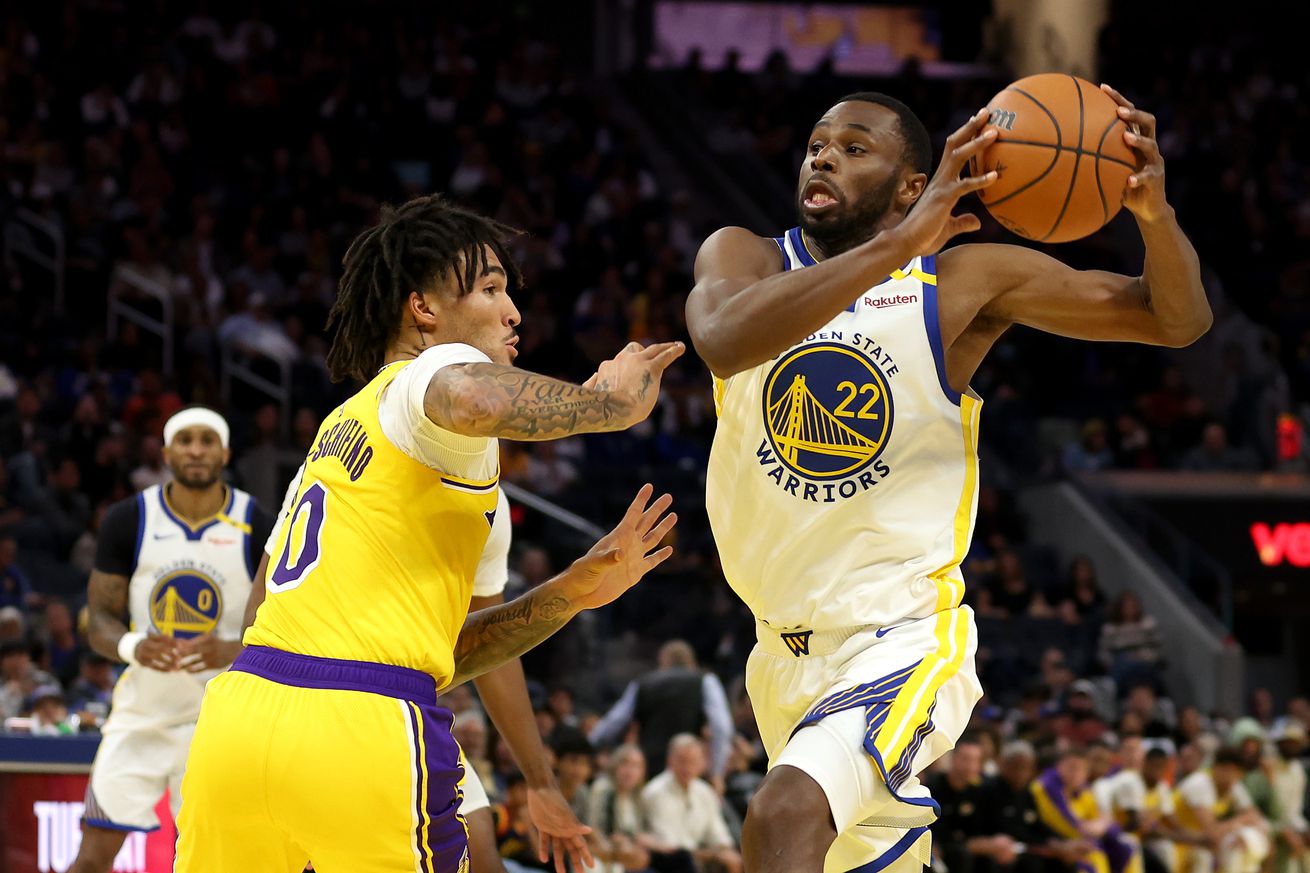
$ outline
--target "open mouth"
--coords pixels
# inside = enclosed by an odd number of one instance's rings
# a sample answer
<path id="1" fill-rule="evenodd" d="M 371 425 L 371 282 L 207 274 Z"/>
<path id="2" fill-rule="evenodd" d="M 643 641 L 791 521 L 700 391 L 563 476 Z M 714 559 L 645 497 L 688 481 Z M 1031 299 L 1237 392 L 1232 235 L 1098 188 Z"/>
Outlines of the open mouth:
<path id="1" fill-rule="evenodd" d="M 836 191 L 830 185 L 820 180 L 811 180 L 804 189 L 802 202 L 807 211 L 813 212 L 826 210 L 837 205 L 840 201 Z"/>

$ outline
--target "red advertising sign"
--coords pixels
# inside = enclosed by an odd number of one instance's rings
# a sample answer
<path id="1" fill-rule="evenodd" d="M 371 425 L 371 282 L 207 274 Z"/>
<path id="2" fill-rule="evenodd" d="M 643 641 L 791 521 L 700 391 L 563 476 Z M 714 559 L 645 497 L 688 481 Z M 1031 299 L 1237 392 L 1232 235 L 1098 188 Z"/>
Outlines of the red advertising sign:
<path id="1" fill-rule="evenodd" d="M 4 873 L 62 873 L 71 866 L 81 842 L 80 823 L 88 780 L 85 774 L 0 773 L 0 870 Z M 176 831 L 166 796 L 155 807 L 162 827 L 150 833 L 130 832 L 112 868 L 117 873 L 169 873 L 173 868 Z"/>

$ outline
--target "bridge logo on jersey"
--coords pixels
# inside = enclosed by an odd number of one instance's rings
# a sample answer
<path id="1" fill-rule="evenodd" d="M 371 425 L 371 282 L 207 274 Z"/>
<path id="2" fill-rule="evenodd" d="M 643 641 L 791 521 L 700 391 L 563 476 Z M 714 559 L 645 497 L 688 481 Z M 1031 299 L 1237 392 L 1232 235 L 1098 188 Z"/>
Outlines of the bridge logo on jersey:
<path id="1" fill-rule="evenodd" d="M 802 346 L 784 355 L 767 376 L 764 392 L 764 423 L 769 441 L 780 462 L 790 471 L 809 480 L 830 481 L 851 476 L 873 463 L 885 446 L 892 428 L 893 404 L 886 377 L 875 363 L 852 347 L 831 343 Z"/>
<path id="2" fill-rule="evenodd" d="M 192 567 L 171 571 L 160 578 L 150 595 L 149 612 L 152 624 L 162 635 L 177 638 L 190 638 L 213 632 L 222 613 L 222 596 L 219 586 L 207 573 Z"/>

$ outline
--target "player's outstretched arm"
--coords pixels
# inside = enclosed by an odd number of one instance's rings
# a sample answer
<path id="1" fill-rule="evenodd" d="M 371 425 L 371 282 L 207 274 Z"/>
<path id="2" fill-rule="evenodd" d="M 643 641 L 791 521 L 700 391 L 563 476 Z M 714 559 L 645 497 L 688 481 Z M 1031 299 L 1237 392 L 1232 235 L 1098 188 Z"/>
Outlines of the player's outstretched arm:
<path id="1" fill-rule="evenodd" d="M 966 315 L 1001 328 L 1016 323 L 1079 339 L 1138 342 L 1173 347 L 1187 346 L 1209 330 L 1213 317 L 1201 279 L 1199 259 L 1166 199 L 1164 163 L 1156 139 L 1156 118 L 1138 109 L 1113 89 L 1103 84 L 1102 89 L 1120 104 L 1119 116 L 1131 129 L 1124 134 L 1126 144 L 1138 153 L 1138 165 L 1124 192 L 1124 205 L 1134 215 L 1146 247 L 1143 274 L 1133 277 L 1102 271 L 1078 271 L 1037 251 L 1006 245 L 964 245 L 943 253 L 938 263 L 942 286 L 951 288 L 951 306 L 971 297 Z M 948 313 L 943 313 L 944 331 L 952 320 Z"/>
<path id="2" fill-rule="evenodd" d="M 98 653 L 112 660 L 139 664 L 160 671 L 172 671 L 178 668 L 175 640 L 171 638 L 130 632 L 122 619 L 127 609 L 129 581 L 127 576 L 109 573 L 93 569 L 88 583 L 88 638 L 92 648 Z"/>
<path id="3" fill-rule="evenodd" d="M 446 366 L 433 375 L 423 399 L 426 415 L 440 427 L 462 435 L 533 441 L 556 439 L 576 434 L 623 430 L 645 419 L 654 407 L 663 371 L 685 351 L 681 342 L 655 344 L 645 348 L 632 342 L 614 358 L 602 364 L 597 374 L 584 385 L 576 385 L 506 365 L 491 363 L 471 363 Z"/>
<path id="4" fill-rule="evenodd" d="M 952 213 L 961 196 L 986 187 L 996 180 L 995 171 L 976 177 L 960 177 L 970 158 L 993 141 L 995 130 L 984 130 L 988 116 L 983 109 L 948 138 L 942 162 L 930 181 L 919 175 L 911 177 L 922 190 L 907 218 L 855 248 L 800 271 L 783 271 L 777 245 L 738 227 L 723 228 L 705 240 L 696 258 L 694 287 L 688 298 L 686 314 L 693 345 L 714 374 L 723 379 L 766 361 L 815 332 L 850 305 L 857 296 L 918 256 L 936 252 L 953 236 L 980 228 L 976 215 Z M 920 188 L 906 189 L 905 196 L 918 195 Z"/>
<path id="5" fill-rule="evenodd" d="M 644 485 L 617 526 L 563 573 L 511 602 L 469 614 L 455 647 L 455 674 L 452 685 L 468 681 L 528 651 L 560 629 L 577 613 L 609 604 L 672 554 L 672 547 L 658 545 L 676 524 L 677 515 L 667 512 L 673 500 L 667 493 L 652 502 L 653 486 Z"/>

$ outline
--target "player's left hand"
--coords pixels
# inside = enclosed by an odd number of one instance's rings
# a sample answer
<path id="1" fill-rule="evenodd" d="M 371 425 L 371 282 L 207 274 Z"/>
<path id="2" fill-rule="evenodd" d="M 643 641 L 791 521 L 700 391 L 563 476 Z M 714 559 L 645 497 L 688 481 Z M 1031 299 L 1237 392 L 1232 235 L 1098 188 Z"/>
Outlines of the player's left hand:
<path id="1" fill-rule="evenodd" d="M 619 524 L 592 547 L 587 554 L 575 561 L 567 575 L 567 596 L 574 610 L 593 609 L 610 603 L 635 584 L 647 573 L 666 560 L 672 553 L 672 546 L 656 548 L 677 523 L 677 514 L 667 513 L 673 498 L 666 493 L 651 503 L 654 487 L 647 483 L 640 490 Z"/>
<path id="2" fill-rule="evenodd" d="M 579 821 L 558 788 L 552 785 L 530 788 L 528 792 L 528 813 L 537 833 L 539 858 L 544 863 L 548 863 L 553 853 L 555 870 L 559 873 L 565 873 L 565 857 L 570 858 L 575 869 L 594 866 L 594 860 L 585 837 L 593 831 Z"/>
<path id="3" fill-rule="evenodd" d="M 1163 158 L 1156 139 L 1157 121 L 1153 114 L 1140 110 L 1119 92 L 1107 84 L 1101 84 L 1101 89 L 1119 105 L 1118 115 L 1129 129 L 1123 134 L 1125 143 L 1138 154 L 1137 170 L 1128 179 L 1122 203 L 1140 220 L 1150 222 L 1167 216 L 1170 210 L 1165 197 L 1165 171 Z"/>
<path id="4" fill-rule="evenodd" d="M 210 633 L 188 639 L 179 640 L 177 647 L 179 667 L 185 671 L 195 673 L 207 670 L 224 668 L 231 664 L 242 647 L 241 641 L 223 640 L 215 637 Z"/>

